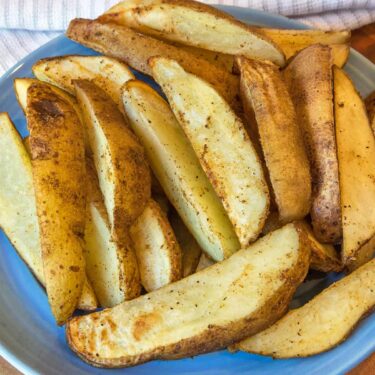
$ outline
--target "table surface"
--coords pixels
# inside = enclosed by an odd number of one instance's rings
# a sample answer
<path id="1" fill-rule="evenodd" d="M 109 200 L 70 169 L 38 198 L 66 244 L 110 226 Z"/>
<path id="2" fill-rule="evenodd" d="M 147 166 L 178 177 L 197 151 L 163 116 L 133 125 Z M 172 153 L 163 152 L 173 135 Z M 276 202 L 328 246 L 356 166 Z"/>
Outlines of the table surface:
<path id="1" fill-rule="evenodd" d="M 365 26 L 357 30 L 353 31 L 352 36 L 352 47 L 357 50 L 369 59 L 375 64 L 375 23 L 372 24 Z M 374 353 L 358 366 L 347 375 L 364 375 L 375 374 L 375 353 Z M 17 375 L 22 374 L 10 365 L 7 361 L 0 357 L 0 375 Z"/>

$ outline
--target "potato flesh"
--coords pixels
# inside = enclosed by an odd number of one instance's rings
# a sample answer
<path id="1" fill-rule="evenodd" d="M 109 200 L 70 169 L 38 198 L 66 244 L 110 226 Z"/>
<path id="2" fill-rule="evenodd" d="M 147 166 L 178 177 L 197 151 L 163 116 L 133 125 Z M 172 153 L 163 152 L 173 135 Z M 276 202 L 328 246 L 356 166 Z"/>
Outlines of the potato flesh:
<path id="1" fill-rule="evenodd" d="M 181 277 L 181 257 L 182 259 L 181 249 L 177 241 L 166 215 L 162 211 L 159 205 L 151 199 L 143 212 L 132 225 L 130 228 L 130 235 L 132 239 L 140 271 L 141 283 L 148 293 L 180 279 Z"/>
<path id="2" fill-rule="evenodd" d="M 369 122 L 364 104 L 349 77 L 340 69 L 334 67 L 334 94 L 337 148 L 338 153 L 342 216 L 343 220 L 343 235 L 342 258 L 345 265 L 349 265 L 361 256 L 361 247 L 367 243 L 375 234 L 375 211 L 368 208 L 375 205 L 375 140 Z M 375 251 L 375 245 L 372 249 L 368 249 L 367 259 L 361 259 L 362 262 L 371 259 Z"/>
<path id="3" fill-rule="evenodd" d="M 169 4 L 165 2 L 159 5 L 154 3 L 144 8 L 143 4 L 138 8 L 131 8 L 121 12 L 120 10 L 119 22 L 135 29 L 139 31 L 181 43 L 222 53 L 236 55 L 242 55 L 250 58 L 270 60 L 279 65 L 283 65 L 285 61 L 283 55 L 278 48 L 268 40 L 264 39 L 253 31 L 246 25 L 228 16 L 220 17 L 219 13 L 214 14 L 191 7 L 187 4 L 181 5 Z M 105 13 L 110 16 L 110 12 Z"/>
<path id="4" fill-rule="evenodd" d="M 120 241 L 127 229 L 143 211 L 151 194 L 151 183 L 149 170 L 142 147 L 113 101 L 97 86 L 88 80 L 75 82 L 77 98 L 83 113 L 89 141 L 95 165 L 99 179 L 99 182 L 113 233 Z"/>
<path id="5" fill-rule="evenodd" d="M 217 260 L 222 260 L 238 250 L 240 246 L 237 239 L 232 226 L 220 202 L 212 188 L 197 159 L 192 148 L 168 105 L 157 93 L 144 83 L 140 81 L 130 81 L 125 86 L 123 97 L 125 110 L 133 129 L 142 143 L 153 171 L 158 179 L 170 201 L 176 209 L 180 216 L 203 250 L 209 253 L 211 257 Z"/>
<path id="6" fill-rule="evenodd" d="M 126 81 L 134 78 L 134 76 L 127 66 L 127 65 L 113 58 L 102 56 L 61 56 L 53 58 L 43 59 L 37 62 L 33 67 L 33 73 L 38 79 L 54 85 L 68 92 L 75 96 L 75 91 L 73 81 L 76 80 L 88 79 L 92 81 L 99 87 L 106 92 L 119 107 L 122 108 L 121 94 L 121 88 Z"/>
<path id="7" fill-rule="evenodd" d="M 39 281 L 44 284 L 44 277 L 39 236 L 39 229 L 35 204 L 35 197 L 30 159 L 23 145 L 20 137 L 7 114 L 1 112 L 0 117 L 0 148 L 2 151 L 0 154 L 0 225 L 24 261 L 25 261 Z"/>
<path id="8" fill-rule="evenodd" d="M 240 119 L 235 115 L 227 104 L 211 86 L 197 77 L 184 71 L 178 63 L 172 60 L 160 57 L 151 59 L 151 65 L 155 79 L 161 86 L 168 99 L 172 109 L 197 155 L 201 165 L 222 202 L 234 227 L 242 247 L 257 238 L 263 226 L 267 216 L 269 205 L 269 194 L 261 163 Z"/>
<path id="9" fill-rule="evenodd" d="M 337 345 L 347 337 L 359 320 L 373 309 L 375 305 L 375 259 L 374 259 L 326 289 L 302 307 L 291 311 L 271 327 L 233 346 L 237 349 L 254 353 L 272 356 L 276 358 L 282 358 L 303 357 L 317 354 L 330 349 Z"/>
<path id="10" fill-rule="evenodd" d="M 99 366 L 121 366 L 132 365 L 156 358 L 171 358 L 197 354 L 202 351 L 213 350 L 220 347 L 251 330 L 257 331 L 271 320 L 275 319 L 275 314 L 269 314 L 276 295 L 278 303 L 278 315 L 285 309 L 298 283 L 302 281 L 307 271 L 309 255 L 297 230 L 292 223 L 252 244 L 248 249 L 241 250 L 228 259 L 202 271 L 156 291 L 105 311 L 75 318 L 68 323 L 67 334 L 69 345 L 86 360 Z"/>
<path id="11" fill-rule="evenodd" d="M 108 221 L 104 215 L 92 202 L 89 206 L 90 216 L 86 226 L 85 237 L 85 247 L 84 251 L 86 263 L 86 268 L 88 276 L 91 281 L 99 302 L 102 307 L 111 307 L 117 305 L 125 300 L 125 295 L 121 289 L 119 264 L 117 256 L 118 249 L 117 244 L 112 241 L 110 227 Z"/>

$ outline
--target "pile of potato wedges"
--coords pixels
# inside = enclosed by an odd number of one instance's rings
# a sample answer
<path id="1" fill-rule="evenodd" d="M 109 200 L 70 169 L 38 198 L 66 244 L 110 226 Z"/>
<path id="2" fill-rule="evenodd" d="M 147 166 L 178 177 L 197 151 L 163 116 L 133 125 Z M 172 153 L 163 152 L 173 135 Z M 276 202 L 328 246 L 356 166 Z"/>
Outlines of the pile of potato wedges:
<path id="1" fill-rule="evenodd" d="M 67 37 L 102 54 L 98 56 L 61 56 L 42 59 L 33 65 L 34 78 L 17 78 L 14 83 L 17 100 L 25 115 L 30 136 L 22 139 L 6 113 L 0 115 L 0 226 L 44 289 L 57 324 L 66 326 L 67 345 L 86 362 L 99 367 L 128 367 L 156 359 L 177 359 L 226 348 L 282 358 L 303 357 L 329 350 L 345 339 L 360 320 L 375 308 L 375 170 L 375 95 L 366 100 L 367 107 L 343 68 L 349 55 L 350 31 L 282 30 L 250 26 L 215 8 L 190 0 L 129 0 L 119 3 L 95 20 L 73 19 L 66 33 Z M 289 305 L 299 285 L 303 283 L 310 269 L 321 273 L 342 272 L 346 275 L 300 308 L 289 310 Z M 152 77 L 160 87 L 160 92 L 135 77 L 134 70 Z M 92 312 L 74 317 L 75 310 Z"/>

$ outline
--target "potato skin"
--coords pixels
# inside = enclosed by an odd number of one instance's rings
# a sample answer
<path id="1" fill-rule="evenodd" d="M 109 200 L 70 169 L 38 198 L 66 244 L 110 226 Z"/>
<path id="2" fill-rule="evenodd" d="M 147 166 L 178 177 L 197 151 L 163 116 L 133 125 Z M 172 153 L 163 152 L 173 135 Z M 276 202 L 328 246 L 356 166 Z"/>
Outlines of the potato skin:
<path id="1" fill-rule="evenodd" d="M 263 153 L 280 216 L 280 220 L 285 223 L 300 219 L 307 215 L 310 209 L 311 199 L 311 179 L 308 161 L 301 132 L 297 122 L 296 114 L 291 99 L 277 67 L 271 63 L 251 60 L 239 56 L 236 61 L 240 69 L 241 77 L 241 92 L 248 103 L 245 107 L 253 107 Z"/>
<path id="2" fill-rule="evenodd" d="M 26 116 L 30 133 L 30 144 L 34 185 L 36 196 L 36 205 L 39 224 L 43 263 L 47 293 L 52 310 L 58 324 L 63 324 L 71 315 L 75 309 L 80 298 L 85 278 L 85 265 L 82 250 L 85 225 L 85 169 L 84 146 L 82 128 L 76 113 L 71 105 L 46 85 L 41 83 L 35 83 L 30 86 L 28 92 Z"/>
<path id="3" fill-rule="evenodd" d="M 292 297 L 297 286 L 305 277 L 308 267 L 310 256 L 309 250 L 306 246 L 305 237 L 296 224 L 288 224 L 289 228 L 281 229 L 282 233 L 293 233 L 293 239 L 297 235 L 298 246 L 293 242 L 293 252 L 298 251 L 297 255 L 289 253 L 289 245 L 283 248 L 283 259 L 293 259 L 293 264 L 285 268 L 284 260 L 280 260 L 272 276 L 279 277 L 283 282 L 250 315 L 241 315 L 240 319 L 228 320 L 223 324 L 216 325 L 210 324 L 210 314 L 207 315 L 207 327 L 188 337 L 172 344 L 160 345 L 156 342 L 152 344 L 153 348 L 147 351 L 136 347 L 138 341 L 142 340 L 143 335 L 150 333 L 152 338 L 153 327 L 163 323 L 164 314 L 171 310 L 167 307 L 176 302 L 175 298 L 181 298 L 182 305 L 186 302 L 183 297 L 186 289 L 191 290 L 193 285 L 205 291 L 206 282 L 210 285 L 211 277 L 215 278 L 226 265 L 231 268 L 232 262 L 236 262 L 240 270 L 232 285 L 231 293 L 226 297 L 236 299 L 236 293 L 241 294 L 236 288 L 242 277 L 248 277 L 246 265 L 249 260 L 245 254 L 249 254 L 250 248 L 241 250 L 226 260 L 178 282 L 123 305 L 84 317 L 77 317 L 69 322 L 66 333 L 69 346 L 84 360 L 94 366 L 114 368 L 137 365 L 155 359 L 175 359 L 208 352 L 222 348 L 235 342 L 242 338 L 264 329 L 274 322 L 286 312 L 288 303 Z M 151 302 L 152 311 L 147 307 L 149 313 L 140 313 L 128 326 L 120 348 L 117 343 L 126 330 L 118 331 L 119 319 L 123 319 L 123 310 L 126 306 L 126 311 L 138 311 Z M 110 357 L 111 353 L 105 353 L 111 358 L 104 358 L 94 354 L 100 349 L 101 341 L 106 347 L 110 342 L 114 352 L 114 357 Z M 136 354 L 130 354 L 119 355 L 118 350 L 126 352 L 126 344 L 128 340 L 135 348 Z M 268 253 L 274 251 L 275 244 L 271 242 L 264 251 Z M 201 296 L 198 292 L 196 302 L 200 303 Z M 261 249 L 263 245 L 259 245 L 258 251 L 266 256 Z M 94 343 L 95 337 L 105 337 Z M 268 241 L 262 238 L 263 243 Z M 168 303 L 165 298 L 171 299 Z M 174 307 L 178 311 L 180 307 Z"/>
<path id="4" fill-rule="evenodd" d="M 214 86 L 223 97 L 232 105 L 238 107 L 239 79 L 235 75 L 228 73 L 225 69 L 221 69 L 201 58 L 199 58 L 188 52 L 179 48 L 154 38 L 135 32 L 129 28 L 112 23 L 108 24 L 84 19 L 75 19 L 70 22 L 69 28 L 66 33 L 67 37 L 75 41 L 104 54 L 126 62 L 132 67 L 147 75 L 152 75 L 152 72 L 147 62 L 149 58 L 161 55 L 176 60 L 186 69 L 190 72 L 199 76 Z"/>
<path id="5" fill-rule="evenodd" d="M 312 180 L 312 201 L 311 214 L 314 233 L 317 239 L 324 243 L 336 243 L 340 241 L 342 236 L 340 199 L 339 176 L 334 123 L 332 69 L 330 50 L 329 46 L 313 45 L 300 52 L 290 63 L 284 71 L 284 76 L 294 103 L 303 133 L 311 168 Z"/>

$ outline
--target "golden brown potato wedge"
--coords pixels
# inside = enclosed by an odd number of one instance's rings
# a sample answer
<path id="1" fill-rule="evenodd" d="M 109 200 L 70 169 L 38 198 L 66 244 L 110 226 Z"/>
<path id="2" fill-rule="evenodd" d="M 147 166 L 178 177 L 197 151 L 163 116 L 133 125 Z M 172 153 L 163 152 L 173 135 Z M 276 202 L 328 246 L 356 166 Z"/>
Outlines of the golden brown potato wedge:
<path id="1" fill-rule="evenodd" d="M 311 166 L 312 182 L 312 199 L 311 216 L 314 233 L 317 239 L 322 242 L 335 243 L 340 241 L 342 235 L 340 201 L 339 176 L 334 123 L 332 75 L 332 66 L 330 48 L 322 45 L 313 45 L 300 52 L 285 69 L 284 76 L 293 100 L 299 121 L 302 128 Z"/>
<path id="2" fill-rule="evenodd" d="M 16 78 L 14 81 L 14 89 L 16 96 L 18 102 L 20 106 L 24 113 L 26 113 L 27 103 L 27 91 L 30 86 L 34 83 L 41 82 L 37 79 L 31 78 Z M 65 91 L 52 84 L 44 83 L 49 87 L 58 95 L 70 102 L 70 103 L 74 108 L 78 115 L 80 112 L 78 105 L 74 97 Z"/>
<path id="3" fill-rule="evenodd" d="M 310 226 L 306 221 L 300 223 L 301 227 L 305 230 L 308 242 L 311 248 L 311 257 L 310 268 L 314 270 L 328 273 L 329 272 L 339 272 L 343 269 L 342 263 L 333 245 L 329 244 L 322 244 L 316 239 Z"/>
<path id="4" fill-rule="evenodd" d="M 240 70 L 241 80 L 241 88 L 244 100 L 249 102 L 254 111 L 264 158 L 268 170 L 273 191 L 281 222 L 290 222 L 302 218 L 307 215 L 310 209 L 311 197 L 311 179 L 309 166 L 301 131 L 297 122 L 297 118 L 292 101 L 278 68 L 272 63 L 250 60 L 239 56 L 236 60 Z"/>
<path id="5" fill-rule="evenodd" d="M 209 258 L 206 254 L 202 253 L 197 266 L 196 271 L 197 272 L 202 270 L 215 264 L 215 261 Z"/>
<path id="6" fill-rule="evenodd" d="M 129 257 L 128 253 L 133 251 L 130 244 L 121 242 L 116 240 L 112 237 L 112 232 L 100 187 L 93 160 L 86 157 L 87 191 L 87 209 L 84 252 L 86 264 L 86 271 L 100 303 L 101 307 L 111 307 L 121 303 L 128 298 L 138 295 L 140 291 L 139 285 L 134 294 L 128 294 L 129 272 L 127 261 Z M 137 273 L 132 277 L 139 277 Z M 134 259 L 130 256 L 130 260 Z"/>
<path id="7" fill-rule="evenodd" d="M 207 252 L 214 260 L 222 260 L 228 257 L 238 250 L 240 246 L 231 224 L 220 202 L 199 163 L 193 150 L 166 101 L 155 91 L 143 82 L 134 80 L 126 83 L 124 87 L 123 97 L 125 110 L 131 125 L 144 147 L 153 171 L 164 190 L 169 200 L 175 208 L 184 222 L 199 244 L 203 251 Z"/>
<path id="8" fill-rule="evenodd" d="M 170 222 L 175 234 L 177 240 L 179 244 L 182 251 L 182 276 L 186 277 L 195 272 L 197 268 L 200 258 L 202 251 L 198 243 L 185 225 L 182 220 L 176 212 L 173 212 L 170 219 Z"/>
<path id="9" fill-rule="evenodd" d="M 375 134 L 375 91 L 374 91 L 365 99 L 366 108 L 371 126 L 374 134 Z"/>
<path id="10" fill-rule="evenodd" d="M 163 39 L 231 55 L 241 55 L 251 58 L 271 61 L 282 66 L 285 62 L 285 57 L 279 48 L 268 38 L 259 34 L 252 28 L 224 12 L 208 5 L 190 0 L 153 0 L 151 1 L 141 1 L 129 5 L 127 1 L 122 2 L 106 12 L 100 19 L 105 22 L 113 22 L 130 27 L 142 33 L 154 36 Z"/>
<path id="11" fill-rule="evenodd" d="M 259 235 L 267 217 L 269 205 L 269 194 L 261 163 L 241 121 L 217 92 L 214 88 L 198 77 L 186 72 L 176 61 L 162 57 L 156 57 L 149 60 L 154 78 L 162 88 L 168 99 L 172 109 L 197 155 L 201 165 L 222 202 L 238 236 L 241 246 L 245 247 Z"/>
<path id="12" fill-rule="evenodd" d="M 186 69 L 190 72 L 199 76 L 213 85 L 224 98 L 232 105 L 237 105 L 237 98 L 239 87 L 239 82 L 238 77 L 229 73 L 226 69 L 221 69 L 203 59 L 177 47 L 173 46 L 151 37 L 137 33 L 129 28 L 114 24 L 105 24 L 98 21 L 94 21 L 82 19 L 76 19 L 71 21 L 66 34 L 69 38 L 88 47 L 105 54 L 119 59 L 125 62 L 135 69 L 145 74 L 152 75 L 151 70 L 147 63 L 149 58 L 160 55 L 175 59 Z"/>
<path id="13" fill-rule="evenodd" d="M 262 238 L 247 248 L 239 251 L 228 259 L 172 284 L 128 302 L 101 312 L 74 318 L 67 325 L 66 332 L 69 346 L 84 360 L 96 366 L 109 367 L 131 366 L 158 358 L 171 359 L 186 357 L 222 348 L 242 338 L 260 331 L 274 322 L 284 314 L 297 286 L 302 282 L 307 272 L 310 255 L 303 235 L 293 223 L 288 225 Z"/>
<path id="14" fill-rule="evenodd" d="M 372 239 L 375 235 L 375 210 L 370 209 L 375 205 L 375 140 L 368 119 L 364 104 L 349 77 L 339 68 L 334 67 L 334 99 L 336 134 L 339 165 L 339 169 L 343 233 L 342 260 L 345 265 L 352 269 L 357 267 L 362 263 L 372 258 L 375 252 L 375 244 Z"/>
<path id="15" fill-rule="evenodd" d="M 126 299 L 130 299 L 139 295 L 140 289 L 138 268 L 135 254 L 132 248 L 128 232 L 129 227 L 143 211 L 151 195 L 151 185 L 149 169 L 144 153 L 143 148 L 138 142 L 115 103 L 98 87 L 90 81 L 84 80 L 74 82 L 76 90 L 77 99 L 82 111 L 85 121 L 86 128 L 96 170 L 98 175 L 100 189 L 103 194 L 105 207 L 107 212 L 113 239 L 121 250 L 116 254 L 121 256 L 120 262 L 122 282 L 122 290 Z"/>
<path id="16" fill-rule="evenodd" d="M 79 302 L 77 308 L 83 310 L 95 310 L 98 306 L 97 298 L 90 281 L 86 279 L 83 288 L 81 297 Z M 17 78 L 14 82 L 14 86 L 17 98 L 22 109 L 26 114 L 27 100 L 27 89 L 34 83 L 39 81 L 35 79 L 27 78 Z M 86 214 L 85 233 L 85 244 L 84 248 L 85 260 L 87 261 L 86 253 L 90 250 L 86 248 L 87 241 L 86 238 L 88 236 L 95 237 L 95 241 L 98 237 L 95 231 L 96 227 L 92 230 L 90 214 Z M 77 114 L 81 112 L 76 101 L 75 98 L 68 94 L 64 91 L 52 85 L 44 83 L 59 95 L 71 102 L 77 113 Z M 30 138 L 26 137 L 23 141 L 25 147 L 29 155 L 31 154 L 30 143 Z M 91 205 L 90 199 L 90 195 L 88 194 L 87 208 Z M 89 266 L 86 261 L 86 273 L 89 274 Z M 97 251 L 97 246 L 101 245 L 101 243 L 95 242 L 95 251 Z M 40 262 L 42 267 L 42 259 L 40 254 Z M 107 306 L 100 301 L 103 307 Z M 86 173 L 88 172 L 86 163 Z M 44 277 L 42 283 L 44 286 Z M 86 146 L 88 147 L 88 142 Z"/>
<path id="17" fill-rule="evenodd" d="M 375 306 L 375 259 L 364 265 L 348 276 L 333 284 L 303 306 L 291 311 L 269 328 L 236 344 L 231 348 L 258 354 L 267 355 L 276 358 L 283 358 L 304 357 L 317 354 L 331 349 L 346 339 L 353 329 L 361 319 L 373 310 Z"/>
<path id="18" fill-rule="evenodd" d="M 112 100 L 107 94 L 92 82 L 86 80 L 74 81 L 78 103 L 82 111 L 84 119 L 96 169 L 98 174 L 100 187 L 103 194 L 109 220 L 115 234 L 119 239 L 123 238 L 123 233 L 143 211 L 151 195 L 151 184 L 149 168 L 142 147 Z"/>
<path id="19" fill-rule="evenodd" d="M 114 102 L 118 105 L 121 111 L 123 107 L 121 97 L 121 86 L 127 81 L 135 77 L 126 64 L 114 58 L 103 56 L 90 56 L 68 55 L 42 59 L 35 64 L 32 69 L 35 76 L 40 80 L 56 86 L 68 92 L 72 95 L 75 95 L 74 80 L 81 80 L 86 79 L 93 82 L 110 96 Z"/>
<path id="20" fill-rule="evenodd" d="M 84 283 L 81 296 L 77 306 L 78 309 L 88 311 L 95 310 L 98 306 L 98 301 L 91 284 L 87 278 Z M 22 110 L 26 113 L 27 101 L 27 89 L 34 83 L 40 81 L 30 78 L 17 78 L 14 82 L 15 91 L 19 103 Z M 56 91 L 57 94 L 68 100 L 72 100 L 72 106 L 78 106 L 73 97 L 61 90 L 51 85 L 48 85 L 51 89 Z M 30 139 L 28 136 L 23 139 L 23 143 L 29 158 L 31 154 Z M 43 268 L 41 249 L 39 248 L 38 252 L 39 256 L 35 259 L 38 263 L 37 267 Z M 24 227 L 33 228 L 34 235 L 39 235 L 39 228 L 36 230 L 31 221 L 29 224 L 23 223 Z M 21 251 L 34 252 L 34 246 L 30 244 Z M 25 256 L 25 261 L 29 266 L 31 270 L 35 273 L 34 269 L 35 265 L 28 262 Z M 43 286 L 45 286 L 44 277 L 44 273 L 42 279 L 37 277 Z M 31 168 L 31 162 L 23 164 L 25 168 Z M 37 217 L 35 211 L 35 216 L 33 219 L 37 224 Z M 24 173 L 28 174 L 32 174 L 31 169 Z M 33 202 L 28 203 L 35 206 L 35 196 Z M 30 187 L 24 186 L 24 190 Z M 78 111 L 80 110 L 76 107 Z"/>
<path id="21" fill-rule="evenodd" d="M 137 258 L 139 268 L 141 283 L 147 292 L 151 292 L 180 279 L 182 275 L 182 252 L 171 226 L 166 215 L 155 201 L 150 199 L 146 207 L 143 212 L 132 225 L 130 228 L 130 234 L 134 247 Z"/>
<path id="22" fill-rule="evenodd" d="M 314 44 L 329 45 L 332 50 L 332 56 L 335 64 L 341 67 L 346 63 L 350 50 L 349 46 L 351 34 L 350 30 L 331 31 L 315 30 L 301 30 L 283 29 L 261 28 L 253 28 L 259 33 L 267 37 L 276 43 L 285 55 L 286 59 L 288 59 L 307 47 Z"/>
<path id="23" fill-rule="evenodd" d="M 30 141 L 33 181 L 36 199 L 36 203 L 46 287 L 49 301 L 53 314 L 58 324 L 64 324 L 76 308 L 83 289 L 85 277 L 85 264 L 83 256 L 83 238 L 85 226 L 85 157 L 82 127 L 79 118 L 70 103 L 58 95 L 49 87 L 42 83 L 33 83 L 27 91 L 27 105 L 26 114 L 27 122 L 30 133 Z"/>
<path id="24" fill-rule="evenodd" d="M 34 83 L 42 82 L 33 78 L 16 78 L 14 81 L 14 89 L 16 96 L 18 102 L 20 106 L 24 113 L 26 113 L 27 101 L 27 89 Z M 82 116 L 81 111 L 75 98 L 67 92 L 51 84 L 45 83 L 47 85 L 59 96 L 63 98 L 71 104 L 76 112 L 83 126 L 84 122 Z M 89 144 L 87 138 L 85 131 L 84 133 L 85 137 L 84 142 L 85 140 L 85 145 L 86 153 L 89 154 L 91 153 Z"/>

